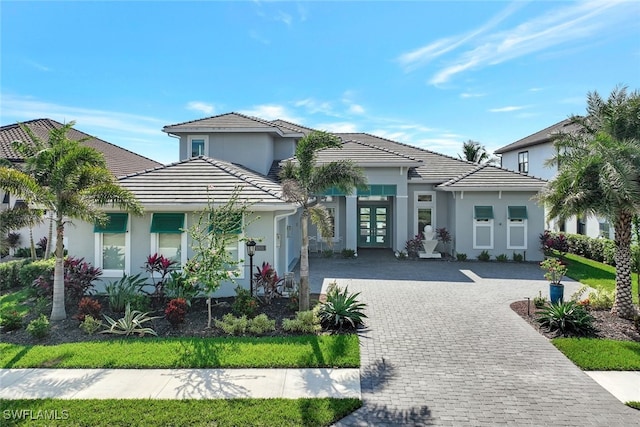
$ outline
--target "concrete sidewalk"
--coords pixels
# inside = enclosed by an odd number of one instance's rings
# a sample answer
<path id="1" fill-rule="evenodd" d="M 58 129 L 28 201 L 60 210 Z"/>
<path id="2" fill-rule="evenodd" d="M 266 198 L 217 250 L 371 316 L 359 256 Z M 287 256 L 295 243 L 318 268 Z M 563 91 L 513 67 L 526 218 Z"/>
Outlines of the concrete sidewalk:
<path id="1" fill-rule="evenodd" d="M 289 399 L 330 397 L 341 398 L 361 398 L 359 369 L 2 369 L 0 373 L 0 399 L 36 399 L 45 398 L 78 399 L 217 399 L 242 398 L 285 398 Z"/>

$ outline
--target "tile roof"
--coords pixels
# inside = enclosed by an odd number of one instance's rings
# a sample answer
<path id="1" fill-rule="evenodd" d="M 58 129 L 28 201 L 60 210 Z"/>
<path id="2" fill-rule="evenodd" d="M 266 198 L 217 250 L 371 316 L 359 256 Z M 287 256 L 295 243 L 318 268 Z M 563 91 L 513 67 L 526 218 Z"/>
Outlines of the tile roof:
<path id="1" fill-rule="evenodd" d="M 75 129 L 71 129 L 68 134 L 71 139 L 78 140 L 88 138 L 83 144 L 94 148 L 104 154 L 108 169 L 116 176 L 129 174 L 134 172 L 159 166 L 161 163 L 155 161 L 118 146 L 102 140 Z M 12 142 L 17 140 L 30 141 L 28 134 L 16 123 L 0 127 L 0 158 L 5 158 L 14 162 L 20 162 L 25 159 L 13 149 Z M 62 124 L 54 120 L 45 118 L 24 122 L 40 140 L 47 140 L 51 129 L 62 128 Z"/>
<path id="2" fill-rule="evenodd" d="M 537 145 L 549 142 L 551 141 L 553 135 L 559 132 L 571 133 L 579 129 L 579 125 L 572 124 L 569 118 L 548 127 L 524 138 L 495 150 L 495 154 L 502 154 L 511 151 Z"/>
<path id="3" fill-rule="evenodd" d="M 118 178 L 120 185 L 132 191 L 143 205 L 207 205 L 208 195 L 217 203 L 224 203 L 228 201 L 231 194 L 236 187 L 241 187 L 240 199 L 257 205 L 261 204 L 287 204 L 282 198 L 281 186 L 267 177 L 240 165 L 201 156 Z"/>
<path id="4" fill-rule="evenodd" d="M 348 159 L 360 166 L 365 167 L 370 167 L 375 166 L 382 167 L 386 166 L 393 167 L 397 167 L 401 166 L 408 167 L 414 167 L 420 164 L 420 161 L 410 156 L 394 151 L 387 147 L 382 147 L 370 144 L 357 140 L 351 140 L 349 141 L 344 141 L 341 148 L 329 148 L 321 150 L 317 152 L 317 162 L 322 164 L 340 160 Z"/>
<path id="5" fill-rule="evenodd" d="M 284 123 L 279 123 L 271 122 L 258 118 L 248 116 L 235 112 L 200 119 L 164 126 L 163 131 L 169 133 L 192 132 L 271 132 L 276 133 L 282 136 L 303 136 L 301 132 L 295 128 L 291 127 Z"/>
<path id="6" fill-rule="evenodd" d="M 483 164 L 477 166 L 471 170 L 448 181 L 436 187 L 448 191 L 459 191 L 463 190 L 476 191 L 480 190 L 491 191 L 499 190 L 506 191 L 538 191 L 542 189 L 547 182 L 546 180 L 494 166 Z"/>

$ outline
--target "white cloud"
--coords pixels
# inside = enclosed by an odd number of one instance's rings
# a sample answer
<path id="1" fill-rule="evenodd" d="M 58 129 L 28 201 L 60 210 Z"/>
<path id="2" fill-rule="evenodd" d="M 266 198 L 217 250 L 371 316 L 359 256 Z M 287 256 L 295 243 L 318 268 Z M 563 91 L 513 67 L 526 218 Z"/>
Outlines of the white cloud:
<path id="1" fill-rule="evenodd" d="M 35 68 L 40 71 L 48 72 L 52 70 L 50 68 L 35 61 L 31 60 L 26 60 L 26 63 L 34 68 Z"/>
<path id="2" fill-rule="evenodd" d="M 265 104 L 261 105 L 255 106 L 250 109 L 239 111 L 243 114 L 267 120 L 272 120 L 281 119 L 295 123 L 302 124 L 302 119 L 293 115 L 287 111 L 285 107 L 281 105 L 271 104 Z"/>
<path id="3" fill-rule="evenodd" d="M 250 30 L 249 32 L 249 36 L 260 43 L 266 45 L 270 45 L 271 41 L 267 38 L 262 35 L 262 34 L 255 30 Z"/>
<path id="4" fill-rule="evenodd" d="M 291 15 L 282 11 L 278 11 L 278 12 L 275 17 L 276 20 L 284 23 L 288 26 L 291 26 L 293 19 Z"/>
<path id="5" fill-rule="evenodd" d="M 458 49 L 460 51 L 448 60 L 440 59 L 448 65 L 437 70 L 429 80 L 430 84 L 437 85 L 446 83 L 456 75 L 471 69 L 477 69 L 494 65 L 520 57 L 540 52 L 563 45 L 583 41 L 590 41 L 595 37 L 600 37 L 604 27 L 612 27 L 623 21 L 634 16 L 628 9 L 633 2 L 617 1 L 604 2 L 596 1 L 561 3 L 562 5 L 530 19 L 512 28 L 485 34 L 490 29 L 505 19 L 525 3 L 513 4 L 483 26 L 469 34 L 464 34 L 439 40 L 417 50 L 401 55 L 398 60 L 406 70 L 412 70 L 434 59 Z"/>
<path id="6" fill-rule="evenodd" d="M 210 115 L 214 114 L 215 110 L 215 109 L 214 105 L 199 101 L 192 101 L 187 104 L 186 109 L 201 112 L 205 114 Z"/>
<path id="7" fill-rule="evenodd" d="M 523 106 L 504 106 L 506 107 L 495 108 L 489 109 L 489 112 L 497 112 L 495 113 L 509 112 L 521 110 L 525 108 L 527 108 Z"/>
<path id="8" fill-rule="evenodd" d="M 487 96 L 485 95 L 487 94 L 481 93 L 465 92 L 460 94 L 460 98 L 466 99 L 471 98 L 475 98 Z"/>
<path id="9" fill-rule="evenodd" d="M 329 123 L 320 123 L 313 127 L 317 129 L 329 132 L 344 133 L 352 133 L 359 132 L 356 124 L 349 122 L 333 122 Z"/>
<path id="10" fill-rule="evenodd" d="M 333 111 L 332 103 L 325 101 L 319 101 L 313 98 L 307 98 L 297 101 L 293 102 L 295 107 L 302 107 L 310 114 L 319 114 L 317 113 L 333 116 L 337 115 Z"/>
<path id="11" fill-rule="evenodd" d="M 352 104 L 351 106 L 350 104 L 348 111 L 353 114 L 364 114 L 365 112 L 365 108 L 358 104 Z"/>

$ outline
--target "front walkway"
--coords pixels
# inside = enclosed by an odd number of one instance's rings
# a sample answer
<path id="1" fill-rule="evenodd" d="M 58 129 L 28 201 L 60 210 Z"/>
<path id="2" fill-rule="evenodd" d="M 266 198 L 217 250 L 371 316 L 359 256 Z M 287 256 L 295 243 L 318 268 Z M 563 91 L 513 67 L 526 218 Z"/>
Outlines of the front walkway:
<path id="1" fill-rule="evenodd" d="M 528 425 L 583 426 L 587 425 L 620 426 L 638 425 L 640 418 L 639 412 L 624 405 L 568 360 L 548 341 L 509 308 L 510 302 L 536 296 L 539 290 L 548 295 L 548 285 L 536 264 L 508 264 L 469 262 L 447 262 L 439 260 L 398 261 L 388 252 L 361 252 L 357 260 L 312 258 L 311 264 L 313 290 L 327 273 L 351 291 L 361 292 L 361 300 L 368 304 L 367 328 L 361 335 L 361 386 L 364 405 L 361 409 L 341 421 L 338 426 L 368 425 Z M 565 291 L 567 297 L 580 286 L 576 283 L 567 283 Z"/>

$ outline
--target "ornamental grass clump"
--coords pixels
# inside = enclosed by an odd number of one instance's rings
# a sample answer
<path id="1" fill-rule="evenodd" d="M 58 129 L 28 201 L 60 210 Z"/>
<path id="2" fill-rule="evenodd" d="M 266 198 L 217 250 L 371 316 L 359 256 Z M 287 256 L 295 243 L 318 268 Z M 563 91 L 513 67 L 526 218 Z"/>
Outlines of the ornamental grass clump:
<path id="1" fill-rule="evenodd" d="M 127 302 L 124 315 L 121 319 L 115 320 L 106 315 L 103 315 L 109 325 L 109 329 L 103 331 L 100 333 L 105 333 L 128 336 L 134 334 L 141 336 L 148 334 L 156 336 L 158 335 L 151 327 L 144 327 L 141 325 L 160 317 L 149 317 L 148 313 L 144 313 L 136 310 L 131 310 L 131 306 Z"/>
<path id="2" fill-rule="evenodd" d="M 573 301 L 566 301 L 568 302 L 551 303 L 540 312 L 539 316 L 536 320 L 542 327 L 546 327 L 549 332 L 556 332 L 564 336 L 589 336 L 593 335 L 595 331 L 592 325 L 594 319 L 587 311 L 585 307 Z"/>
<path id="3" fill-rule="evenodd" d="M 327 301 L 321 304 L 318 314 L 322 326 L 327 329 L 334 330 L 355 329 L 363 324 L 363 319 L 367 317 L 364 313 L 366 304 L 360 302 L 356 299 L 361 293 L 350 294 L 347 287 L 343 290 L 337 286 L 334 281 L 327 294 Z"/>

